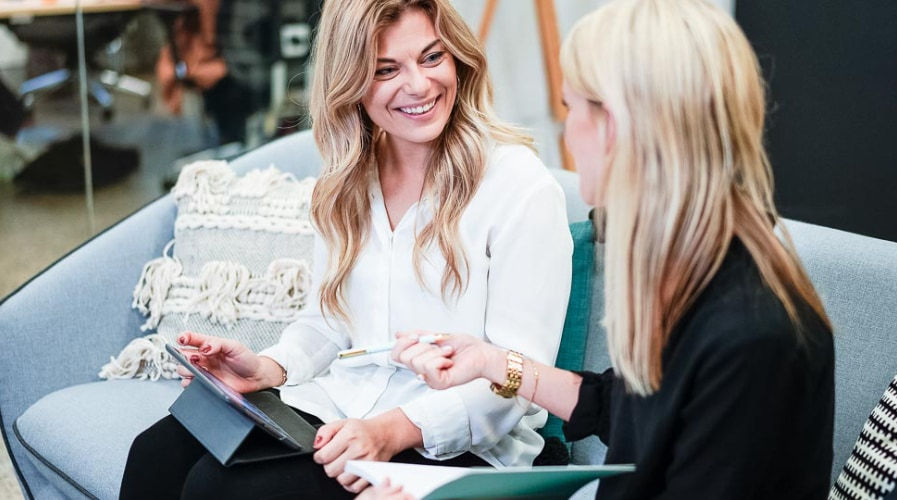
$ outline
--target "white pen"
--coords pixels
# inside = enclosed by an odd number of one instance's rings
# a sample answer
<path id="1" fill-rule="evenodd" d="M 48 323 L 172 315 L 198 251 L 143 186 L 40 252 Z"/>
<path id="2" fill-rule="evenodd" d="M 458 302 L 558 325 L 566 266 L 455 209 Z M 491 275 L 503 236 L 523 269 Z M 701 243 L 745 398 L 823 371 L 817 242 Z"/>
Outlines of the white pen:
<path id="1" fill-rule="evenodd" d="M 352 349 L 340 351 L 337 355 L 338 359 L 342 359 L 359 356 L 384 352 L 391 351 L 396 343 L 394 341 L 392 344 L 375 347 Z M 448 337 L 449 334 L 436 334 L 423 336 L 418 339 L 418 343 L 427 344 L 431 344 Z"/>

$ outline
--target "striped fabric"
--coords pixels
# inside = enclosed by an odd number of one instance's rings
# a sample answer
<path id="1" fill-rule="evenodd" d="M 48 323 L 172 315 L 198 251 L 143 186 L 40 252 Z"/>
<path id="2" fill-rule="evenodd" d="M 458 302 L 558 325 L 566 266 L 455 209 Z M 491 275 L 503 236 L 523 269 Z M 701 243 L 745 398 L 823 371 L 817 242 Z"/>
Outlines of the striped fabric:
<path id="1" fill-rule="evenodd" d="M 897 375 L 889 385 L 880 401 L 867 420 L 851 454 L 836 482 L 829 493 L 829 500 L 854 499 L 881 499 L 894 490 L 897 485 Z"/>

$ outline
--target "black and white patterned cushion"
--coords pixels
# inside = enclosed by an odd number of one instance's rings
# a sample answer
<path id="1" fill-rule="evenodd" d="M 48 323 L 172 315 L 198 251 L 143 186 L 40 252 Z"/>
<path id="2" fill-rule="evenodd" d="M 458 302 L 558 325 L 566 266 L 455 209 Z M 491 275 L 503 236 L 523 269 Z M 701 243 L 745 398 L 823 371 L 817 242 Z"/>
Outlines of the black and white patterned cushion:
<path id="1" fill-rule="evenodd" d="M 829 493 L 829 500 L 854 499 L 881 499 L 894 491 L 897 484 L 897 375 L 886 389 L 880 401 L 866 422 L 852 452 L 836 482 Z"/>

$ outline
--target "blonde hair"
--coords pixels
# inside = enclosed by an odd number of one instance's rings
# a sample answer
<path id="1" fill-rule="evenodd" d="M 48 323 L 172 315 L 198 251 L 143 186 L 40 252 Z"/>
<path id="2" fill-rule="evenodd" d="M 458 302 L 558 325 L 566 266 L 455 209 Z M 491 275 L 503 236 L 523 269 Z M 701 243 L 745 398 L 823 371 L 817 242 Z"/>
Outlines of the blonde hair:
<path id="1" fill-rule="evenodd" d="M 422 283 L 421 261 L 424 250 L 435 243 L 447 261 L 441 284 L 443 298 L 461 295 L 465 286 L 467 270 L 466 254 L 458 239 L 458 225 L 461 215 L 475 193 L 484 172 L 489 141 L 532 146 L 532 140 L 514 128 L 500 123 L 495 117 L 492 107 L 492 90 L 483 49 L 463 20 L 447 0 L 342 0 L 325 2 L 313 55 L 314 71 L 310 94 L 310 106 L 313 134 L 323 159 L 323 169 L 312 196 L 311 217 L 330 249 L 330 258 L 320 288 L 320 306 L 325 310 L 347 321 L 351 321 L 344 299 L 344 286 L 368 235 L 371 209 L 368 193 L 371 168 L 376 168 L 375 140 L 380 132 L 360 104 L 373 79 L 378 51 L 378 35 L 409 9 L 420 9 L 433 21 L 437 35 L 455 60 L 458 79 L 457 99 L 444 131 L 436 141 L 427 169 L 424 187 L 436 201 L 433 219 L 417 233 L 413 260 L 418 281 Z"/>
<path id="2" fill-rule="evenodd" d="M 801 336 L 798 306 L 803 301 L 828 325 L 824 308 L 800 263 L 783 224 L 784 242 L 773 231 L 779 219 L 773 201 L 772 173 L 762 140 L 765 110 L 764 91 L 755 54 L 734 20 L 720 9 L 699 0 L 617 0 L 606 5 L 579 21 L 563 44 L 561 58 L 564 76 L 573 89 L 603 106 L 613 117 L 617 133 L 610 154 L 605 195 L 607 216 L 605 258 L 605 325 L 612 364 L 630 391 L 644 396 L 658 390 L 662 377 L 662 351 L 674 327 L 716 273 L 734 235 L 746 246 L 764 281 L 778 298 Z"/>

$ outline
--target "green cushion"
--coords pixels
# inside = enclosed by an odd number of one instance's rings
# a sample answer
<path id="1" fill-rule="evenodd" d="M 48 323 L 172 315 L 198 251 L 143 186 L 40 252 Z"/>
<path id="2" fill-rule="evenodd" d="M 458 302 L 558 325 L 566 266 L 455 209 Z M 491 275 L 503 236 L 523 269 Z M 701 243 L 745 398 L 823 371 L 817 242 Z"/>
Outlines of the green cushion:
<path id="1" fill-rule="evenodd" d="M 574 250 L 572 258 L 572 282 L 565 322 L 556 363 L 557 367 L 572 371 L 579 371 L 583 369 L 590 316 L 595 245 L 593 225 L 591 221 L 582 221 L 569 225 L 574 245 Z M 547 422 L 540 432 L 544 438 L 556 437 L 565 442 L 562 430 L 562 421 L 554 415 L 550 414 Z"/>

